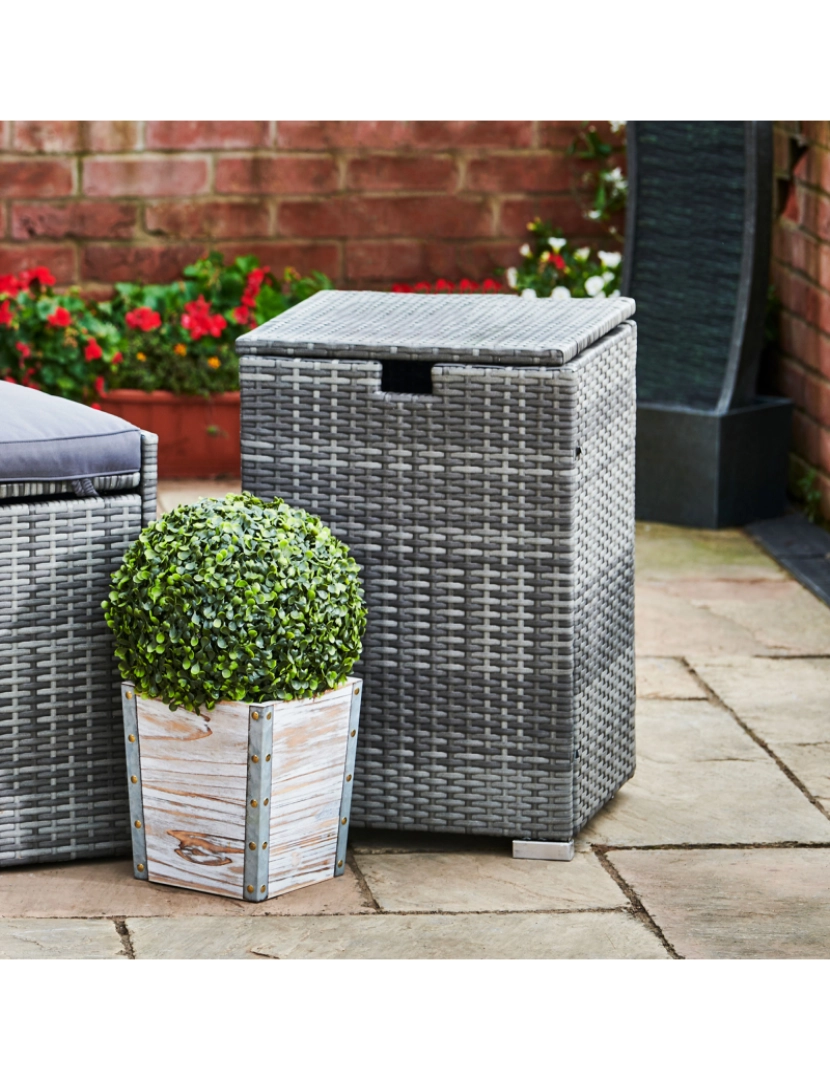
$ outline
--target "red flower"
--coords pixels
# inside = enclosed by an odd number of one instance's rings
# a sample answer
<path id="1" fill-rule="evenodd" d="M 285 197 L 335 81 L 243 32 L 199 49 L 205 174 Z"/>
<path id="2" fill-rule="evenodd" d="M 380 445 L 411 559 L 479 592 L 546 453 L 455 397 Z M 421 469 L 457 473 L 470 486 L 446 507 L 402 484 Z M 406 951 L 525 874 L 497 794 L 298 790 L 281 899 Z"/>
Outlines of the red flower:
<path id="1" fill-rule="evenodd" d="M 90 407 L 97 410 L 101 410 L 101 408 L 100 404 L 96 403 L 91 403 Z"/>
<path id="2" fill-rule="evenodd" d="M 265 277 L 269 273 L 270 267 L 262 267 L 254 269 L 250 272 L 247 278 L 247 287 L 257 293 L 261 287 Z"/>
<path id="3" fill-rule="evenodd" d="M 125 319 L 127 326 L 132 329 L 137 329 L 146 332 L 156 329 L 161 325 L 161 319 L 158 313 L 149 307 L 144 306 L 135 309 L 126 314 Z"/>
<path id="4" fill-rule="evenodd" d="M 96 394 L 100 396 L 100 395 L 104 393 L 104 380 L 103 376 L 98 376 L 95 381 L 94 385 Z"/>
<path id="5" fill-rule="evenodd" d="M 431 292 L 431 287 L 428 283 L 424 282 L 420 282 L 415 285 L 413 290 L 414 292 L 427 293 Z"/>
<path id="6" fill-rule="evenodd" d="M 13 275 L 0 275 L 0 294 L 6 293 L 15 298 L 22 287 L 18 279 Z"/>
<path id="7" fill-rule="evenodd" d="M 31 284 L 31 282 L 37 282 L 44 287 L 52 286 L 56 283 L 56 279 L 45 266 L 38 266 L 26 272 L 27 279 L 27 284 Z"/>
<path id="8" fill-rule="evenodd" d="M 454 288 L 453 284 L 445 279 L 441 278 L 436 281 L 434 288 L 435 292 L 452 292 Z"/>
<path id="9" fill-rule="evenodd" d="M 413 292 L 413 288 L 411 285 L 403 284 L 394 284 L 392 290 L 393 292 L 402 293 L 409 293 Z"/>
<path id="10" fill-rule="evenodd" d="M 71 322 L 71 316 L 69 311 L 62 306 L 58 306 L 52 314 L 47 319 L 48 324 L 54 327 L 68 327 Z"/>
<path id="11" fill-rule="evenodd" d="M 234 317 L 240 325 L 244 325 L 247 323 L 249 312 L 247 306 L 241 305 L 233 310 Z"/>
<path id="12" fill-rule="evenodd" d="M 28 345 L 23 342 L 18 341 L 16 344 L 16 348 L 20 353 L 22 359 L 26 359 L 30 357 L 31 351 Z"/>
<path id="13" fill-rule="evenodd" d="M 120 351 L 114 354 L 111 361 L 114 366 L 122 362 L 123 356 Z"/>
<path id="14" fill-rule="evenodd" d="M 5 325 L 10 325 L 12 321 L 12 315 L 10 309 L 10 302 L 8 299 L 0 303 L 0 326 Z"/>
<path id="15" fill-rule="evenodd" d="M 557 253 L 553 253 L 550 260 L 557 270 L 561 271 L 564 270 L 566 265 L 564 259 Z"/>
<path id="16" fill-rule="evenodd" d="M 500 284 L 496 281 L 490 278 L 486 278 L 482 283 L 481 288 L 483 292 L 497 292 L 501 290 Z"/>
<path id="17" fill-rule="evenodd" d="M 459 291 L 466 292 L 476 292 L 478 288 L 476 283 L 466 278 L 462 278 L 458 284 Z"/>
<path id="18" fill-rule="evenodd" d="M 221 336 L 222 331 L 227 325 L 227 321 L 221 314 L 211 315 L 210 310 L 210 305 L 201 294 L 198 299 L 185 304 L 185 312 L 181 318 L 181 324 L 189 333 L 192 340 L 196 341 L 207 335 L 217 338 Z"/>
<path id="19" fill-rule="evenodd" d="M 86 346 L 84 353 L 86 361 L 93 361 L 102 357 L 102 351 L 97 342 L 93 339 L 91 339 Z"/>

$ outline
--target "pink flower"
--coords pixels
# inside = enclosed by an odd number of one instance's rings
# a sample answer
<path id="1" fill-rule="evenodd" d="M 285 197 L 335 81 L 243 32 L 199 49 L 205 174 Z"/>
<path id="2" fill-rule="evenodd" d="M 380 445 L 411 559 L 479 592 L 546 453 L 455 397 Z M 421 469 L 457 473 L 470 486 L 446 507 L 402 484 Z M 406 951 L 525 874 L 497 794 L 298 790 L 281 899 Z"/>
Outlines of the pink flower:
<path id="1" fill-rule="evenodd" d="M 125 317 L 125 321 L 128 327 L 132 329 L 137 329 L 144 332 L 148 332 L 158 328 L 161 324 L 161 319 L 158 313 L 149 307 L 144 306 L 135 309 L 127 313 Z"/>
<path id="2" fill-rule="evenodd" d="M 52 314 L 48 317 L 47 321 L 50 326 L 63 328 L 69 326 L 71 322 L 71 316 L 69 311 L 62 306 L 58 306 Z"/>
<path id="3" fill-rule="evenodd" d="M 102 351 L 97 342 L 92 338 L 85 347 L 84 354 L 86 361 L 93 361 L 102 357 Z"/>

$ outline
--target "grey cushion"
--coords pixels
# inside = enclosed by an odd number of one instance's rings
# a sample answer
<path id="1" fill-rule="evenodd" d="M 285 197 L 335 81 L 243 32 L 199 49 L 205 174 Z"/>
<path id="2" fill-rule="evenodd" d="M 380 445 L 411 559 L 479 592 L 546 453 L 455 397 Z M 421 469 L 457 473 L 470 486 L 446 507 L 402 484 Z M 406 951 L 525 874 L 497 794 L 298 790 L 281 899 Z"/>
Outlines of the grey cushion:
<path id="1" fill-rule="evenodd" d="M 39 481 L 82 481 L 90 478 L 138 473 L 141 467 L 141 434 L 139 429 L 120 418 L 89 407 L 15 384 L 0 381 L 0 481 L 16 482 Z"/>

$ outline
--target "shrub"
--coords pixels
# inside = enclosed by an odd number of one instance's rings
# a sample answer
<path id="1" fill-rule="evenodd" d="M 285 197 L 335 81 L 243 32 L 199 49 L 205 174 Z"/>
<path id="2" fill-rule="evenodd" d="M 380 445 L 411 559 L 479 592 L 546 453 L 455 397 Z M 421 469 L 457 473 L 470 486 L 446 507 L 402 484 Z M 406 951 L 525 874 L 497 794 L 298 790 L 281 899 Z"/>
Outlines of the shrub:
<path id="1" fill-rule="evenodd" d="M 512 267 L 504 273 L 507 285 L 522 295 L 553 298 L 619 296 L 622 273 L 622 257 L 619 252 L 593 251 L 588 245 L 573 250 L 559 228 L 555 229 L 537 218 L 527 226 L 531 239 L 520 248 L 522 261 L 519 267 Z"/>
<path id="2" fill-rule="evenodd" d="M 213 253 L 184 269 L 182 280 L 166 285 L 117 284 L 115 300 L 101 305 L 120 329 L 123 361 L 110 375 L 107 387 L 151 390 L 167 390 L 177 394 L 209 394 L 238 389 L 238 359 L 232 344 L 241 333 L 270 319 L 319 290 L 333 287 L 327 276 L 316 272 L 304 278 L 291 268 L 286 269 L 281 285 L 267 267 L 260 267 L 256 257 L 240 257 L 226 267 L 222 254 Z"/>
<path id="3" fill-rule="evenodd" d="M 107 623 L 114 632 L 120 671 L 145 696 L 161 698 L 172 708 L 212 709 L 219 700 L 264 700 L 308 697 L 341 684 L 359 657 L 366 616 L 358 568 L 345 546 L 316 518 L 277 499 L 269 504 L 245 493 L 179 507 L 147 526 L 126 554 L 121 567 L 113 574 L 113 588 L 104 606 Z"/>
<path id="4" fill-rule="evenodd" d="M 0 275 L 0 378 L 77 401 L 92 402 L 103 389 L 105 375 L 118 360 L 119 331 L 102 311 L 80 297 L 76 288 L 59 297 L 51 290 L 56 281 L 46 267 L 36 267 L 17 275 Z"/>

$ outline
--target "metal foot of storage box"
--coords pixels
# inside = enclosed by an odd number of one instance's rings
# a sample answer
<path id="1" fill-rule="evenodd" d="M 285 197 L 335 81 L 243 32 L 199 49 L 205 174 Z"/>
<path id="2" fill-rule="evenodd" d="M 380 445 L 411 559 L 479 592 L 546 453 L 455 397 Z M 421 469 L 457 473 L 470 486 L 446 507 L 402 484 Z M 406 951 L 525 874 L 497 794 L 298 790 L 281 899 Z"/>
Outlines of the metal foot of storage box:
<path id="1" fill-rule="evenodd" d="M 323 292 L 237 341 L 241 359 L 243 488 L 263 498 L 279 496 L 318 515 L 347 543 L 362 569 L 369 615 L 361 664 L 365 692 L 352 814 L 353 825 L 485 834 L 567 843 L 616 792 L 634 770 L 634 649 L 633 634 L 635 367 L 636 337 L 632 300 L 527 300 L 509 296 L 441 296 Z"/>

